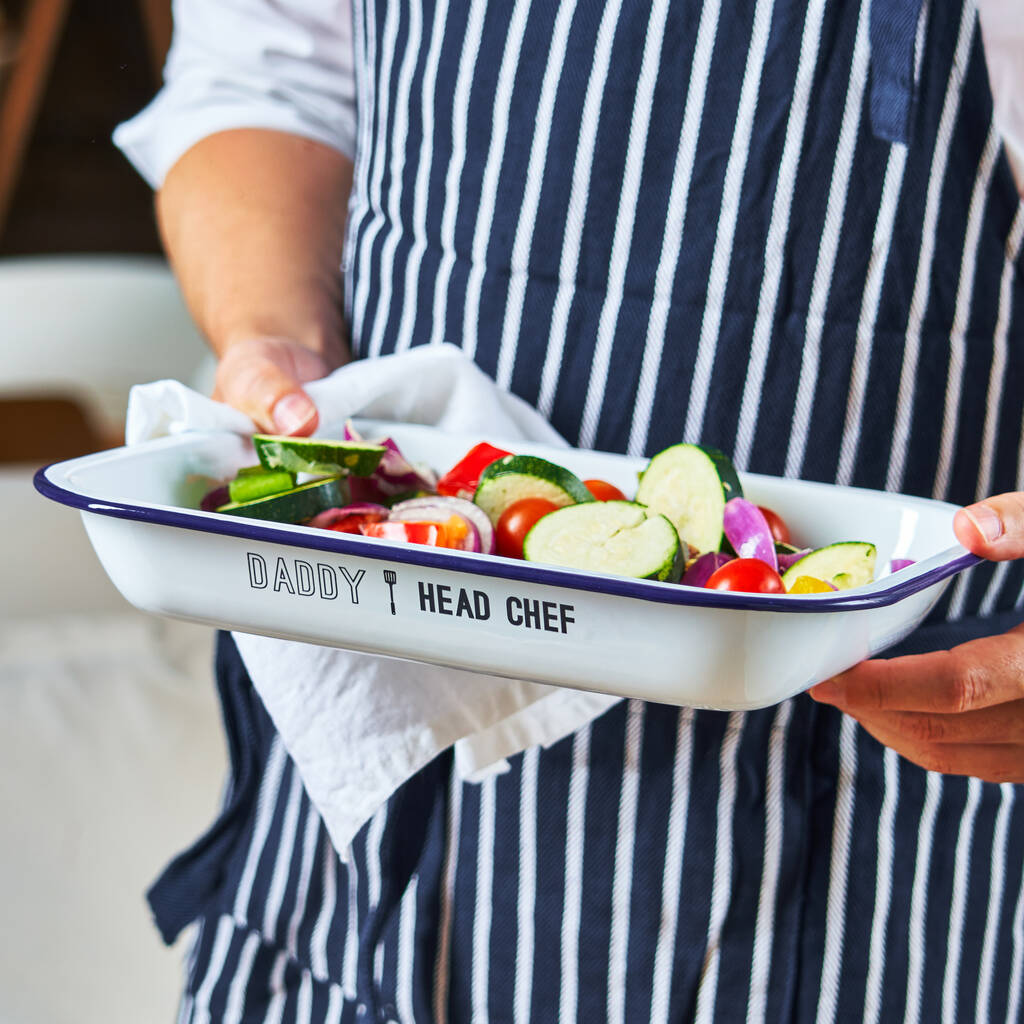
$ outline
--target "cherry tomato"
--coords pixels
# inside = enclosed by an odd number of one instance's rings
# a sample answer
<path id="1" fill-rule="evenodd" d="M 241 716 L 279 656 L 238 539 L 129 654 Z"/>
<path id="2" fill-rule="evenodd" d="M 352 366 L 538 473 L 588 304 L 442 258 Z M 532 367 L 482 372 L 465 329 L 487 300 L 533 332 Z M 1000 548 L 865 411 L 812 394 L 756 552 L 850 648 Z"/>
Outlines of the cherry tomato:
<path id="1" fill-rule="evenodd" d="M 757 506 L 765 517 L 773 538 L 777 542 L 791 544 L 791 535 L 788 527 L 784 520 L 776 513 L 772 510 L 763 506 Z"/>
<path id="2" fill-rule="evenodd" d="M 539 519 L 558 508 L 555 503 L 543 498 L 524 498 L 509 505 L 498 520 L 496 531 L 496 544 L 498 554 L 513 558 L 523 558 L 523 542 L 526 535 Z"/>
<path id="3" fill-rule="evenodd" d="M 599 479 L 589 479 L 583 481 L 584 484 L 597 501 L 610 501 L 615 500 L 622 501 L 626 500 L 624 493 L 618 488 L 612 484 Z"/>
<path id="4" fill-rule="evenodd" d="M 765 562 L 754 558 L 737 558 L 722 566 L 711 575 L 705 586 L 710 589 L 756 593 L 785 593 L 780 575 Z"/>

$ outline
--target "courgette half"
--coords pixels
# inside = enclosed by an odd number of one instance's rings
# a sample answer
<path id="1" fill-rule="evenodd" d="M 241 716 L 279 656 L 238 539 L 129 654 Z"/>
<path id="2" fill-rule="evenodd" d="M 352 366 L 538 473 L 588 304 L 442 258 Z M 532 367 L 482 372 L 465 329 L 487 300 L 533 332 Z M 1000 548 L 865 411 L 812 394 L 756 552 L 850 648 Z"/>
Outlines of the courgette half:
<path id="1" fill-rule="evenodd" d="M 791 566 L 781 577 L 787 592 L 800 576 L 809 576 L 831 584 L 840 590 L 849 589 L 867 584 L 873 581 L 877 553 L 874 545 L 866 542 L 847 541 L 835 543 L 811 552 Z"/>
<path id="2" fill-rule="evenodd" d="M 229 484 L 230 502 L 235 503 L 243 503 L 292 489 L 296 485 L 295 475 L 285 470 L 267 470 L 260 465 L 253 467 L 245 467 L 239 470 L 236 476 Z"/>
<path id="3" fill-rule="evenodd" d="M 232 502 L 215 509 L 219 513 L 284 523 L 298 524 L 304 522 L 328 508 L 344 506 L 347 502 L 346 488 L 341 477 L 334 477 L 301 485 L 288 491 L 245 502 Z"/>
<path id="4" fill-rule="evenodd" d="M 369 476 L 377 467 L 386 449 L 380 445 L 320 438 L 307 438 L 278 435 L 255 434 L 252 439 L 260 464 L 267 470 L 282 469 L 295 474 L 338 475 Z"/>
<path id="5" fill-rule="evenodd" d="M 725 504 L 729 499 L 742 496 L 742 488 L 736 471 L 730 459 L 717 449 L 693 444 L 677 444 L 655 455 L 641 475 L 636 500 L 652 512 L 664 515 L 676 529 L 681 539 L 701 553 L 718 551 L 723 545 L 723 516 Z"/>
<path id="6" fill-rule="evenodd" d="M 549 500 L 560 508 L 576 503 L 590 503 L 595 500 L 580 479 L 562 467 L 537 457 L 525 455 L 511 455 L 502 458 L 488 466 L 481 475 L 473 500 L 489 517 L 495 526 L 508 506 L 524 498 L 537 497 Z"/>
<path id="7" fill-rule="evenodd" d="M 541 517 L 524 539 L 524 559 L 593 572 L 673 582 L 680 580 L 684 564 L 683 549 L 675 529 L 664 515 L 653 514 L 637 503 L 622 501 L 608 501 L 577 504 L 562 508 Z"/>

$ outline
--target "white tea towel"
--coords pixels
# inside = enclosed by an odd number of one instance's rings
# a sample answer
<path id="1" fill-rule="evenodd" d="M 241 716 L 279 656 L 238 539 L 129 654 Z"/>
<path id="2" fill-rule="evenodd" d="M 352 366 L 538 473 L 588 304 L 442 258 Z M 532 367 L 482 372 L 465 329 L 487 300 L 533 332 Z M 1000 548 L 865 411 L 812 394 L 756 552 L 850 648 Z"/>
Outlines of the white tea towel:
<path id="1" fill-rule="evenodd" d="M 405 781 L 454 744 L 456 771 L 469 782 L 507 768 L 506 758 L 534 745 L 548 745 L 586 725 L 620 698 L 246 634 L 234 636 L 254 684 L 338 850 L 346 852 L 357 831 Z M 448 431 L 565 445 L 565 441 L 524 401 L 503 391 L 454 345 L 442 345 L 349 364 L 306 389 L 318 407 L 321 424 L 339 424 L 351 416 L 431 425 Z M 160 381 L 131 389 L 126 430 L 127 444 L 184 431 L 218 429 L 250 434 L 255 428 L 245 416 L 174 381 Z"/>

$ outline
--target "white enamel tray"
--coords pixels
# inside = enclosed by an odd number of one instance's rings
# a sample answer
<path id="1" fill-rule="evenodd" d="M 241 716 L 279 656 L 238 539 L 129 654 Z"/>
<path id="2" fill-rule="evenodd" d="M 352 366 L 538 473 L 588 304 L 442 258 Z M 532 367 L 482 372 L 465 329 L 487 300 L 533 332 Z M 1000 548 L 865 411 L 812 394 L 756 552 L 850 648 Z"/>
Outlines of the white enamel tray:
<path id="1" fill-rule="evenodd" d="M 89 537 L 107 573 L 127 600 L 143 610 L 232 629 L 674 704 L 732 710 L 767 706 L 793 695 L 904 638 L 924 619 L 953 575 L 978 561 L 954 541 L 951 505 L 912 497 L 741 473 L 745 496 L 780 513 L 800 543 L 814 547 L 841 540 L 868 540 L 877 546 L 879 567 L 893 558 L 914 558 L 915 565 L 854 591 L 798 596 L 729 593 L 574 571 L 490 556 L 385 541 L 298 526 L 270 524 L 194 510 L 211 484 L 256 461 L 248 441 L 229 433 L 194 433 L 74 459 L 39 470 L 35 486 L 48 498 L 80 509 Z M 501 438 L 446 435 L 427 427 L 363 422 L 356 425 L 367 437 L 393 436 L 408 458 L 444 472 L 480 439 L 500 444 Z M 549 458 L 583 476 L 607 479 L 631 496 L 645 459 L 513 442 L 504 447 Z"/>

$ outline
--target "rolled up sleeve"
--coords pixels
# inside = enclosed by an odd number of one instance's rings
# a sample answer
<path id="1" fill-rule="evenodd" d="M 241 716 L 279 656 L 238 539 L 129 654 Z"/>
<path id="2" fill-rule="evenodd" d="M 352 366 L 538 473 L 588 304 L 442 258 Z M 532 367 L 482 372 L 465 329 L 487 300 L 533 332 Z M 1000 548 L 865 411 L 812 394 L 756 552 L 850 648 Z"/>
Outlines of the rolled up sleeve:
<path id="1" fill-rule="evenodd" d="M 351 0 L 174 0 L 174 39 L 164 68 L 164 85 L 151 103 L 135 117 L 116 128 L 113 140 L 152 187 L 159 188 L 172 165 L 203 137 L 239 127 L 275 129 L 315 140 L 355 157 L 356 113 Z"/>

